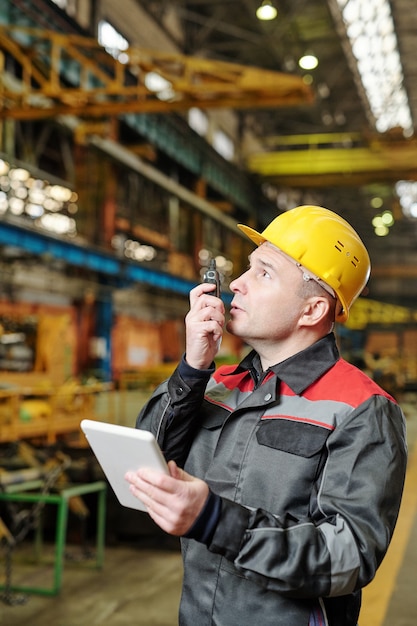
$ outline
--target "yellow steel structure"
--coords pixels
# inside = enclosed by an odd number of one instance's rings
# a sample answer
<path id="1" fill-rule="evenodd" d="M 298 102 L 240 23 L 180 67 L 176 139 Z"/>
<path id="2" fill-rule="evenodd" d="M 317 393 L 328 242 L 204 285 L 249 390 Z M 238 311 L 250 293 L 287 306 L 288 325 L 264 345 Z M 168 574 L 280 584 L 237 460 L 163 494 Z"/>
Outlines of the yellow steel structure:
<path id="1" fill-rule="evenodd" d="M 121 52 L 107 51 L 94 39 L 81 36 L 7 25 L 0 27 L 0 78 L 0 118 L 27 120 L 69 114 L 81 117 L 95 117 L 112 116 L 124 113 L 161 113 L 192 108 L 249 108 L 291 106 L 311 103 L 313 99 L 312 91 L 304 83 L 301 77 L 229 63 L 153 51 L 132 47 Z M 158 93 L 148 88 L 144 82 L 150 73 L 156 74 L 170 84 Z M 4 71 L 6 56 L 12 57 L 21 69 L 22 74 L 17 81 Z"/>
<path id="2" fill-rule="evenodd" d="M 248 169 L 254 173 L 282 185 L 321 187 L 327 185 L 338 186 L 360 185 L 373 181 L 395 181 L 402 177 L 411 180 L 417 179 L 417 140 L 389 135 L 376 135 L 368 137 L 357 134 L 327 134 L 285 137 L 276 138 L 273 151 L 253 154 L 247 157 L 246 162 Z"/>
<path id="3" fill-rule="evenodd" d="M 0 29 L 0 119 L 33 120 L 69 114 L 82 118 L 104 118 L 129 113 L 164 113 L 192 108 L 270 108 L 310 104 L 313 100 L 312 90 L 297 76 L 229 63 L 153 51 L 132 47 L 122 52 L 107 51 L 93 38 L 4 24 Z M 417 140 L 393 135 L 365 137 L 358 133 L 335 133 L 266 138 L 265 142 L 271 146 L 271 151 L 247 155 L 246 164 L 250 171 L 281 185 L 319 187 L 330 185 L 360 185 L 376 181 L 392 181 L 400 178 L 417 179 Z M 157 92 L 145 85 L 150 73 L 164 79 L 166 86 Z M 17 78 L 7 72 L 6 59 L 11 57 L 22 74 Z"/>
<path id="4" fill-rule="evenodd" d="M 347 328 L 358 330 L 367 328 L 370 325 L 382 325 L 389 328 L 401 325 L 415 328 L 417 320 L 417 311 L 407 307 L 381 302 L 366 298 L 359 298 L 352 306 L 348 320 L 345 324 Z"/>

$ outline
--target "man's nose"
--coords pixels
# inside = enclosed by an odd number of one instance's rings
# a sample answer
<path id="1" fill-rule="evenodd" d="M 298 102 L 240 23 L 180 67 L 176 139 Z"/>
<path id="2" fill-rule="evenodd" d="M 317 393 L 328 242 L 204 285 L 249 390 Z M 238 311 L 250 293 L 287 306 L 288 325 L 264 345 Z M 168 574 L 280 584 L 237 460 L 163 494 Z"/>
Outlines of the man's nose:
<path id="1" fill-rule="evenodd" d="M 244 289 L 244 282 L 243 278 L 244 274 L 242 274 L 242 275 L 231 281 L 229 285 L 230 290 L 234 293 L 238 292 L 242 292 Z"/>

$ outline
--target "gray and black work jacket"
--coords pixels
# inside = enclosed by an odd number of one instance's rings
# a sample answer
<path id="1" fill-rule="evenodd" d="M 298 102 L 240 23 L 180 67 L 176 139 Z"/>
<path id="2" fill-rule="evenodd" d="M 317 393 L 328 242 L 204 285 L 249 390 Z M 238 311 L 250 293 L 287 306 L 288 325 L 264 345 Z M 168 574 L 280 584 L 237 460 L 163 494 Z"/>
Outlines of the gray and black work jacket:
<path id="1" fill-rule="evenodd" d="M 167 459 L 174 459 L 190 473 L 207 481 L 211 491 L 208 504 L 186 539 L 182 539 L 184 578 L 179 623 L 184 626 L 308 626 L 311 615 L 321 611 L 330 626 L 356 626 L 360 601 L 360 590 L 372 580 L 387 550 L 398 515 L 406 468 L 405 420 L 397 402 L 357 368 L 340 358 L 332 333 L 305 350 L 262 373 L 258 354 L 252 352 L 237 366 L 224 366 L 205 372 L 194 370 L 183 362 L 166 382 L 159 386 L 138 417 L 137 427 L 154 432 Z"/>

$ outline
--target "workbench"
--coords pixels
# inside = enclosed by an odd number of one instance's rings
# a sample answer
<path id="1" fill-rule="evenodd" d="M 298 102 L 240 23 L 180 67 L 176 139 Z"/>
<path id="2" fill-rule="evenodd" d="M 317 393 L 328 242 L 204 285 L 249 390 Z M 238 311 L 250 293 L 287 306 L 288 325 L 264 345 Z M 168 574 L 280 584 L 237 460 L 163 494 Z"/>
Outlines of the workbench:
<path id="1" fill-rule="evenodd" d="M 57 595 L 61 591 L 63 571 L 65 559 L 65 548 L 66 544 L 69 503 L 70 499 L 77 496 L 82 496 L 93 493 L 97 493 L 96 553 L 95 558 L 95 567 L 101 568 L 104 561 L 106 502 L 107 485 L 103 480 L 90 483 L 68 486 L 56 492 L 45 493 L 39 490 L 43 481 L 34 480 L 23 483 L 7 486 L 4 491 L 0 491 L 0 501 L 38 504 L 52 504 L 57 506 L 54 562 L 54 573 L 52 587 L 33 587 L 12 585 L 10 591 L 47 595 Z M 0 585 L 0 589 L 5 589 L 5 585 Z M 37 532 L 37 540 L 41 540 Z"/>

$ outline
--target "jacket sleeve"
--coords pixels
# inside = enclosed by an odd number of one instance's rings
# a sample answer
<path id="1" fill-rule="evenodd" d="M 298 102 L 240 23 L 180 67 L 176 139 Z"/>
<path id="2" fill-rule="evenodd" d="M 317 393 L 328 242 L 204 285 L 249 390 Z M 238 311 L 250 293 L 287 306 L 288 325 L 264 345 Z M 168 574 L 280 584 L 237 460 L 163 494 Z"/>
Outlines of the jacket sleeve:
<path id="1" fill-rule="evenodd" d="M 210 377 L 215 368 L 214 362 L 209 370 L 195 370 L 187 365 L 184 357 L 181 362 L 168 380 L 163 383 L 155 390 L 150 399 L 142 409 L 136 421 L 136 428 L 151 431 L 155 436 L 167 460 L 175 460 L 178 465 L 182 467 L 188 454 L 196 430 L 199 425 L 198 421 L 199 409 L 203 400 L 206 387 Z"/>
<path id="2" fill-rule="evenodd" d="M 264 510 L 251 510 L 237 503 L 222 499 L 219 515 L 215 529 L 206 543 L 210 551 L 220 554 L 232 562 L 239 575 L 255 581 L 266 588 L 294 597 L 340 596 L 354 592 L 371 581 L 387 550 L 397 519 L 405 476 L 406 452 L 404 417 L 398 405 L 383 396 L 374 396 L 355 410 L 345 422 L 336 428 L 327 441 L 327 460 L 322 472 L 312 490 L 310 516 L 305 519 L 294 519 L 289 511 L 285 518 L 279 518 Z"/>

